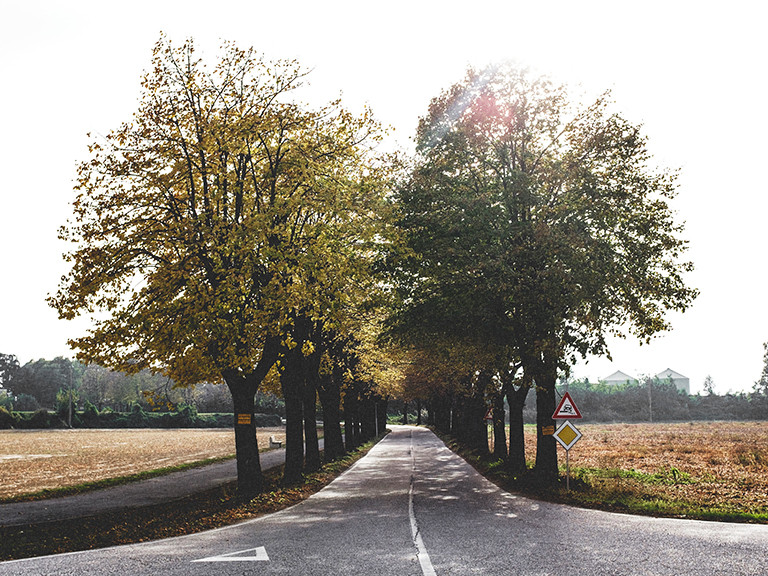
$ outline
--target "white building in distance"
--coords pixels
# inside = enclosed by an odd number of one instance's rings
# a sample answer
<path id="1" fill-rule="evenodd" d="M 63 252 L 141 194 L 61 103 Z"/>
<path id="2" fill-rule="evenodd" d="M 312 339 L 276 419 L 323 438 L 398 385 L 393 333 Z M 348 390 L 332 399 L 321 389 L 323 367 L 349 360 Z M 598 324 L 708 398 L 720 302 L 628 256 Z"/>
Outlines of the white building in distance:
<path id="1" fill-rule="evenodd" d="M 640 382 L 636 378 L 632 377 L 621 371 L 618 371 L 613 374 L 599 381 L 607 385 L 618 385 L 629 384 L 636 385 Z"/>
<path id="2" fill-rule="evenodd" d="M 690 394 L 690 382 L 689 378 L 682 375 L 668 368 L 655 376 L 661 382 L 669 382 L 674 385 L 678 390 L 683 391 L 687 394 Z"/>

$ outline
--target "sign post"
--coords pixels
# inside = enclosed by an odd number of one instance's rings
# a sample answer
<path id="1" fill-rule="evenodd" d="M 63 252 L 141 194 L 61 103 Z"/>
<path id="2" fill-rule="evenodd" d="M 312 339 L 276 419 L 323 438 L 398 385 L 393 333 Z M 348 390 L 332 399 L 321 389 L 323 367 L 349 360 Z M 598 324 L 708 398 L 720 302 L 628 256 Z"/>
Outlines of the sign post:
<path id="1" fill-rule="evenodd" d="M 570 422 L 566 420 L 557 430 L 554 435 L 559 444 L 566 450 L 567 487 L 569 491 L 570 489 L 569 451 L 572 447 L 582 436 L 581 432 L 574 426 Z"/>
<path id="2" fill-rule="evenodd" d="M 566 450 L 566 472 L 567 490 L 570 490 L 570 480 L 569 451 L 582 436 L 581 432 L 573 425 L 569 422 L 568 418 L 581 419 L 582 416 L 573 400 L 567 391 L 561 400 L 552 417 L 554 419 L 566 419 L 557 429 L 554 434 L 556 441 Z"/>

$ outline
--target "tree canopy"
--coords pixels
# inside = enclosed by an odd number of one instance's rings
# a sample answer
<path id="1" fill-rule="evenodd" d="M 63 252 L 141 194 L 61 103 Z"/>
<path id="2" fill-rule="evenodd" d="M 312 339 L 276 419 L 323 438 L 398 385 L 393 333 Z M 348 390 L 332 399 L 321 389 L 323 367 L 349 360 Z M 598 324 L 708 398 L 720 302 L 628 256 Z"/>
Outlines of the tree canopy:
<path id="1" fill-rule="evenodd" d="M 479 348 L 509 350 L 509 362 L 519 361 L 536 386 L 540 410 L 538 467 L 550 474 L 557 473 L 554 439 L 541 436 L 541 428 L 551 426 L 557 369 L 567 369 L 576 356 L 608 353 L 606 336 L 631 333 L 645 340 L 669 327 L 664 314 L 669 310 L 685 310 L 697 293 L 685 285 L 683 276 L 692 266 L 681 259 L 686 245 L 669 203 L 675 192 L 675 173 L 653 169 L 641 129 L 611 111 L 607 95 L 581 109 L 570 102 L 565 89 L 509 65 L 470 72 L 464 79 L 433 100 L 417 131 L 417 156 L 410 176 L 399 189 L 400 224 L 407 248 L 393 266 L 402 304 L 395 316 L 396 331 L 415 342 L 431 332 L 433 339 L 459 338 Z"/>
<path id="2" fill-rule="evenodd" d="M 236 411 L 249 417 L 257 387 L 281 355 L 292 346 L 292 330 L 297 314 L 339 323 L 347 304 L 364 292 L 381 214 L 382 168 L 369 147 L 379 139 L 380 128 L 368 111 L 355 117 L 337 102 L 312 110 L 290 98 L 306 74 L 296 62 L 269 62 L 253 51 L 226 44 L 216 65 L 210 69 L 198 58 L 191 40 L 176 49 L 162 37 L 154 49 L 151 68 L 142 79 L 143 97 L 133 119 L 90 146 L 91 158 L 79 166 L 73 218 L 60 233 L 74 247 L 66 257 L 72 266 L 50 303 L 64 319 L 97 312 L 90 335 L 72 340 L 81 360 L 131 372 L 147 367 L 167 374 L 180 384 L 225 380 L 233 395 Z M 239 478 L 261 478 L 253 427 L 237 428 Z"/>
<path id="3" fill-rule="evenodd" d="M 297 102 L 294 93 L 307 73 L 294 61 L 269 62 L 253 51 L 226 44 L 216 65 L 209 68 L 198 58 L 191 40 L 176 49 L 161 37 L 142 82 L 142 98 L 134 118 L 90 145 L 90 158 L 79 166 L 73 217 L 59 234 L 73 246 L 66 258 L 72 267 L 49 302 L 63 318 L 93 314 L 94 326 L 87 335 L 71 340 L 80 360 L 132 373 L 145 369 L 162 372 L 181 385 L 225 381 L 233 397 L 240 486 L 248 491 L 260 487 L 261 473 L 252 416 L 255 394 L 266 378 L 280 384 L 288 419 L 286 475 L 301 475 L 304 437 L 308 459 L 317 460 L 314 424 L 317 393 L 333 415 L 343 398 L 349 442 L 375 427 L 376 403 L 404 381 L 418 382 L 419 390 L 455 396 L 453 419 L 466 422 L 480 442 L 486 398 L 498 405 L 504 393 L 520 414 L 530 385 L 536 388 L 538 413 L 537 469 L 549 477 L 557 473 L 555 443 L 544 431 L 552 425 L 556 376 L 579 356 L 608 353 L 607 336 L 633 334 L 643 341 L 668 328 L 666 311 L 687 309 L 697 293 L 683 282 L 691 265 L 683 260 L 686 244 L 670 203 L 676 192 L 675 173 L 654 168 L 641 129 L 613 112 L 607 94 L 588 106 L 574 105 L 565 89 L 508 65 L 468 72 L 466 78 L 435 98 L 419 125 L 412 167 L 389 198 L 394 165 L 373 149 L 383 132 L 368 110 L 354 116 L 337 101 L 316 109 Z M 390 290 L 399 297 L 389 318 L 389 333 L 410 349 L 409 361 L 381 354 L 375 338 L 380 326 L 379 295 Z M 377 275 L 383 247 L 389 246 L 386 282 Z M 414 361 L 433 366 L 431 383 Z M 341 430 L 333 427 L 334 450 L 340 449 Z M 390 211 L 396 214 L 396 232 L 387 227 Z"/>

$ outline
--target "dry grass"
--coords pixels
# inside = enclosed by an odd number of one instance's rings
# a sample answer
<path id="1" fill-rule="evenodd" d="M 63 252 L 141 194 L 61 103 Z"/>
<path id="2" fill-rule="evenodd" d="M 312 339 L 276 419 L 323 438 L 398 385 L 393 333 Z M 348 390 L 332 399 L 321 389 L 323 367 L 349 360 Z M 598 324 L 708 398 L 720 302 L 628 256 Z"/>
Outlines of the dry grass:
<path id="1" fill-rule="evenodd" d="M 576 475 L 581 470 L 599 470 L 598 480 L 606 491 L 621 491 L 639 494 L 644 498 L 692 502 L 707 506 L 758 512 L 768 512 L 768 422 L 717 422 L 637 424 L 583 424 L 575 422 L 584 435 L 570 452 L 571 467 Z M 182 430 L 96 430 L 0 431 L 0 498 L 110 478 L 212 458 L 231 455 L 234 451 L 233 430 L 186 429 Z M 284 429 L 259 429 L 260 448 L 267 448 L 270 434 L 284 440 Z M 527 455 L 535 455 L 535 431 L 526 427 Z M 564 467 L 564 453 L 560 449 L 560 462 Z"/>
<path id="2" fill-rule="evenodd" d="M 706 507 L 717 507 L 759 513 L 768 512 L 768 422 L 712 422 L 637 424 L 581 424 L 574 422 L 583 434 L 582 439 L 570 450 L 570 466 L 578 475 L 578 469 L 601 469 L 602 473 L 614 471 L 603 479 L 606 489 L 643 494 L 642 498 L 648 500 L 655 498 L 696 503 Z M 526 429 L 526 451 L 530 458 L 535 453 L 535 429 Z M 560 463 L 565 466 L 565 453 L 558 447 Z"/>
<path id="3" fill-rule="evenodd" d="M 0 499 L 65 486 L 70 486 L 208 459 L 233 455 L 235 447 L 233 429 L 188 429 L 178 430 L 123 429 L 119 430 L 68 430 L 0 431 Z M 284 428 L 259 428 L 258 435 L 260 449 L 268 448 L 270 435 L 284 441 Z"/>

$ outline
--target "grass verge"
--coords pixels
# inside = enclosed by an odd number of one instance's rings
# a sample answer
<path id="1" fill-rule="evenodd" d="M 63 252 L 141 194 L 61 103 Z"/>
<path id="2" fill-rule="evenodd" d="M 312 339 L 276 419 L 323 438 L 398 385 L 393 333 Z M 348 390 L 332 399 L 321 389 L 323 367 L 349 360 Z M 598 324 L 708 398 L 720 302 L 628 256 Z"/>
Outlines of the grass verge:
<path id="1" fill-rule="evenodd" d="M 229 455 L 188 463 L 141 472 L 133 474 L 74 485 L 42 490 L 36 492 L 13 496 L 0 498 L 0 504 L 19 502 L 26 502 L 73 495 L 126 484 L 137 481 L 144 480 L 176 472 L 193 469 L 235 458 L 234 455 Z"/>
<path id="2" fill-rule="evenodd" d="M 765 508 L 745 509 L 717 501 L 703 502 L 660 496 L 653 488 L 659 485 L 674 486 L 702 481 L 674 468 L 659 471 L 654 474 L 639 473 L 633 470 L 590 468 L 571 468 L 570 491 L 566 487 L 565 467 L 561 465 L 559 481 L 550 487 L 538 481 L 529 465 L 526 470 L 515 473 L 510 472 L 502 461 L 466 448 L 451 437 L 439 435 L 449 448 L 463 458 L 479 472 L 502 489 L 542 500 L 601 510 L 659 517 L 672 517 L 727 522 L 754 523 L 768 524 L 768 512 Z"/>
<path id="3" fill-rule="evenodd" d="M 254 498 L 239 497 L 234 483 L 159 506 L 127 509 L 118 514 L 112 513 L 71 520 L 26 526 L 0 527 L 0 561 L 78 551 L 166 538 L 203 531 L 254 518 L 286 508 L 300 502 L 322 489 L 366 454 L 380 438 L 353 450 L 342 459 L 325 464 L 319 471 L 305 475 L 301 483 L 288 486 L 281 485 L 282 466 L 265 471 L 266 489 Z"/>

